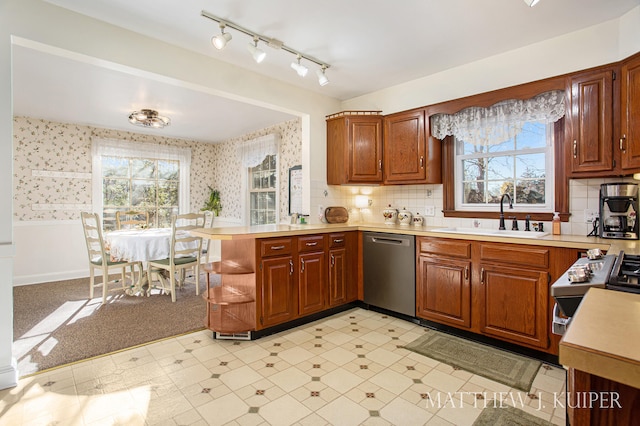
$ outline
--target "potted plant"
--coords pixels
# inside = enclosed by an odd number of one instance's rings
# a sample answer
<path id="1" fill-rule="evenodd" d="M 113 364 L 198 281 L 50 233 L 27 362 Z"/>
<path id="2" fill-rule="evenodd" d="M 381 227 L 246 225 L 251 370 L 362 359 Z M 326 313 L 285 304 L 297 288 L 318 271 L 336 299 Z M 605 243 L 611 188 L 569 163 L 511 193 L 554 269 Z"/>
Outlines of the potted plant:
<path id="1" fill-rule="evenodd" d="M 220 196 L 220 192 L 216 189 L 214 189 L 210 186 L 208 186 L 210 193 L 209 199 L 205 202 L 205 206 L 200 211 L 213 211 L 215 216 L 219 216 L 220 210 L 221 212 L 222 206 Z"/>

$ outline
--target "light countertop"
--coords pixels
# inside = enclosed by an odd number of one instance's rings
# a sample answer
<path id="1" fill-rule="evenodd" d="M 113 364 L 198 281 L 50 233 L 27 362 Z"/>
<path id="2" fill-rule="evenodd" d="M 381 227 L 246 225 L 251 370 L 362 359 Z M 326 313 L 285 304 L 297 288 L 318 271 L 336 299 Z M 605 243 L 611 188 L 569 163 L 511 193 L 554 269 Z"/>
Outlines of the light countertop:
<path id="1" fill-rule="evenodd" d="M 560 342 L 559 353 L 559 360 L 562 365 L 628 385 L 640 389 L 640 294 L 634 294 L 597 288 L 592 288 L 585 295 L 566 332 Z"/>
<path id="2" fill-rule="evenodd" d="M 342 232 L 355 230 L 403 234 L 434 237 L 523 244 L 585 249 L 597 248 L 617 254 L 623 249 L 626 253 L 640 254 L 640 242 L 636 240 L 617 240 L 577 235 L 548 235 L 538 238 L 522 238 L 468 234 L 458 234 L 433 231 L 443 227 L 421 227 L 397 225 L 387 225 L 383 223 L 361 223 L 327 224 L 317 224 L 291 225 L 285 224 L 252 226 L 218 227 L 197 230 L 192 233 L 205 238 L 219 240 L 254 238 L 263 238 L 302 235 L 318 233 Z"/>

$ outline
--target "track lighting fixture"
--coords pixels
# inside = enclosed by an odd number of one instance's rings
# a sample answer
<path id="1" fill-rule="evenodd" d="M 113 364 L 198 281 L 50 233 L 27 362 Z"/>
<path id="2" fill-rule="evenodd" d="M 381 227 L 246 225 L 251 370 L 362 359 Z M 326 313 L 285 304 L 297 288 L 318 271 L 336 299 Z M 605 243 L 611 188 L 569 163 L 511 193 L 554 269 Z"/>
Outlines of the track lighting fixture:
<path id="1" fill-rule="evenodd" d="M 218 49 L 223 49 L 232 38 L 231 34 L 225 32 L 225 28 L 231 28 L 247 35 L 254 40 L 248 44 L 248 49 L 254 60 L 258 63 L 262 62 L 267 55 L 262 49 L 258 48 L 258 42 L 262 41 L 271 48 L 284 50 L 296 56 L 296 60 L 291 63 L 291 67 L 303 78 L 308 72 L 308 68 L 300 63 L 302 58 L 321 67 L 316 72 L 319 84 L 323 86 L 329 83 L 326 72 L 330 65 L 317 59 L 289 47 L 280 41 L 275 39 L 269 38 L 249 30 L 227 20 L 217 17 L 206 11 L 202 10 L 200 15 L 218 23 L 222 33 L 211 38 L 211 43 Z M 528 0 L 530 1 L 537 2 L 537 0 Z"/>
<path id="2" fill-rule="evenodd" d="M 536 5 L 539 1 L 540 0 L 524 0 L 525 4 L 526 4 L 530 7 L 532 7 Z"/>
<path id="3" fill-rule="evenodd" d="M 324 86 L 328 84 L 329 80 L 325 74 L 326 66 L 322 64 L 322 68 L 316 71 L 316 74 L 318 78 L 318 82 L 320 86 Z"/>
<path id="4" fill-rule="evenodd" d="M 296 71 L 299 76 L 304 77 L 305 77 L 308 72 L 308 68 L 300 63 L 301 57 L 299 54 L 297 57 L 297 61 L 295 61 L 291 63 L 291 67 Z"/>
<path id="5" fill-rule="evenodd" d="M 261 63 L 264 59 L 266 57 L 266 53 L 261 49 L 257 47 L 259 39 L 258 37 L 254 37 L 253 40 L 253 44 L 251 43 L 248 44 L 248 49 L 256 63 Z"/>
<path id="6" fill-rule="evenodd" d="M 223 50 L 226 45 L 232 38 L 232 35 L 229 33 L 225 33 L 224 30 L 226 26 L 222 21 L 219 25 L 221 30 L 221 34 L 216 36 L 212 37 L 211 42 L 215 48 L 219 49 L 217 50 Z"/>

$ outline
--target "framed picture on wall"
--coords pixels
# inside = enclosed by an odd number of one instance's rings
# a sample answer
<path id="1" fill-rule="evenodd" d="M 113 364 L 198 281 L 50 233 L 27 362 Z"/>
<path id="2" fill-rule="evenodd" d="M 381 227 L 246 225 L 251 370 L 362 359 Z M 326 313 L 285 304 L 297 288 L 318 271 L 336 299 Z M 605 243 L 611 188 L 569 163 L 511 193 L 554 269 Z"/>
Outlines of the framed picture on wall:
<path id="1" fill-rule="evenodd" d="M 289 171 L 289 215 L 302 212 L 302 166 L 298 165 L 290 168 Z"/>

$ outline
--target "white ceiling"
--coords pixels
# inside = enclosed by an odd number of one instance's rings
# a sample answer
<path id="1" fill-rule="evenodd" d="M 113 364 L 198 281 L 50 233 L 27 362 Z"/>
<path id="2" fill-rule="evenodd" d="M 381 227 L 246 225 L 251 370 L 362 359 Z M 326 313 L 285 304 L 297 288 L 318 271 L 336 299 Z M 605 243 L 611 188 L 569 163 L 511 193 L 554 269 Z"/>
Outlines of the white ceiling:
<path id="1" fill-rule="evenodd" d="M 640 0 L 542 0 L 533 8 L 527 7 L 523 0 L 294 0 L 135 0 L 46 0 L 51 3 L 169 43 L 207 55 L 297 86 L 343 100 L 391 86 L 617 18 L 640 4 Z M 133 108 L 153 107 L 172 118 L 172 125 L 163 130 L 163 135 L 217 142 L 293 118 L 288 114 L 222 98 L 182 84 L 137 72 L 125 72 L 104 66 L 98 61 L 80 61 L 18 46 L 14 49 L 14 114 L 128 130 L 146 131 L 126 123 L 126 117 Z M 278 39 L 288 46 L 330 64 L 327 74 L 331 84 L 320 88 L 315 77 L 316 64 L 306 62 L 311 71 L 303 80 L 289 67 L 294 55 L 262 45 L 268 56 L 261 65 L 253 62 L 246 48 L 249 37 L 231 29 L 232 39 L 224 50 L 218 52 L 210 43 L 211 36 L 220 33 L 217 23 L 200 16 L 202 9 L 268 37 Z M 212 120 L 203 111 L 217 111 L 218 120 Z"/>

